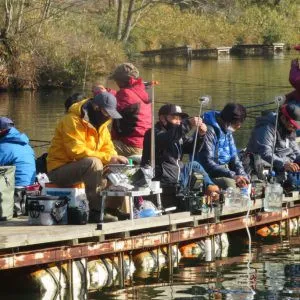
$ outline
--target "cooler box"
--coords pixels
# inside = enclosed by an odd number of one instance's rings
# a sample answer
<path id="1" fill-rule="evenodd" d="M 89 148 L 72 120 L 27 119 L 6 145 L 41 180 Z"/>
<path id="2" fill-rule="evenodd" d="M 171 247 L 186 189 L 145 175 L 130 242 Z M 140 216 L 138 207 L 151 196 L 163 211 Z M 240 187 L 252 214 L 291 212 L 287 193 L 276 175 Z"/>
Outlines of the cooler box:
<path id="1" fill-rule="evenodd" d="M 69 201 L 68 197 L 62 196 L 53 196 L 42 195 L 38 196 L 30 196 L 27 198 L 28 220 L 29 225 L 66 225 L 68 222 L 68 201 Z"/>
<path id="2" fill-rule="evenodd" d="M 46 183 L 44 188 L 42 192 L 43 195 L 58 196 L 65 196 L 69 198 L 70 199 L 69 203 L 69 207 L 77 207 L 85 210 L 88 211 L 88 202 L 86 197 L 84 185 L 83 183 L 66 187 L 60 187 L 52 183 Z"/>

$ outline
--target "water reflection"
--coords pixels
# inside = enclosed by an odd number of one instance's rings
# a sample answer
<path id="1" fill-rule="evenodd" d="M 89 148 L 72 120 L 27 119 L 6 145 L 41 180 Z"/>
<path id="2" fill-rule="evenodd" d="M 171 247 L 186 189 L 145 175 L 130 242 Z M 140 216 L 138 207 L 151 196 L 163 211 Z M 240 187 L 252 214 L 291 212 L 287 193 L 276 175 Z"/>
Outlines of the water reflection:
<path id="1" fill-rule="evenodd" d="M 253 299 L 279 300 L 300 299 L 300 237 L 294 237 L 281 243 L 267 244 L 258 241 L 254 245 L 254 259 L 250 266 L 250 271 L 247 267 L 247 262 L 248 258 L 247 253 L 243 252 L 238 256 L 230 257 L 213 262 L 209 264 L 195 259 L 181 263 L 179 268 L 174 270 L 174 274 L 171 278 L 167 269 L 162 270 L 146 280 L 145 278 L 139 278 L 138 274 L 134 274 L 134 279 L 131 287 L 124 290 L 117 290 L 113 291 L 109 290 L 89 294 L 92 299 L 209 299 L 248 300 Z M 245 250 L 248 245 L 234 244 L 233 247 Z"/>
<path id="2" fill-rule="evenodd" d="M 160 83 L 155 89 L 155 106 L 156 112 L 162 103 L 173 102 L 182 105 L 189 114 L 195 115 L 199 112 L 198 101 L 199 95 L 212 95 L 211 105 L 206 109 L 221 109 L 225 103 L 231 101 L 240 102 L 246 105 L 257 103 L 270 102 L 277 94 L 283 94 L 291 90 L 288 80 L 291 55 L 268 57 L 243 58 L 229 57 L 224 58 L 187 61 L 178 59 L 158 63 L 147 61 L 138 63 L 142 77 L 146 80 L 151 80 L 152 74 Z M 71 90 L 45 90 L 37 92 L 0 93 L 0 115 L 6 115 L 13 119 L 20 130 L 28 134 L 31 139 L 38 140 L 50 140 L 53 135 L 56 122 L 64 113 L 63 104 L 66 98 L 74 92 L 80 92 L 82 88 Z M 254 119 L 249 118 L 243 127 L 237 134 L 238 146 L 243 148 L 248 140 L 249 132 L 254 123 Z M 86 95 L 90 96 L 91 85 L 87 85 Z M 103 82 L 110 87 L 115 87 L 111 81 Z M 37 148 L 37 152 L 43 151 Z"/>

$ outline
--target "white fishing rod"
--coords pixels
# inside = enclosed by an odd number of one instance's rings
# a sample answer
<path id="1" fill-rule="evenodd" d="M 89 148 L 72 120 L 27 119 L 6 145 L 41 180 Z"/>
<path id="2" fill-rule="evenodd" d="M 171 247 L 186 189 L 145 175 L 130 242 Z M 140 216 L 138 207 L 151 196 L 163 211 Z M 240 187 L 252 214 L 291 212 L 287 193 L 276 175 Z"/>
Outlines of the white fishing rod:
<path id="1" fill-rule="evenodd" d="M 155 99 L 154 86 L 153 81 L 154 83 L 153 73 L 152 73 L 151 92 L 151 112 L 152 116 L 151 141 L 151 166 L 153 170 L 153 178 L 155 175 L 155 133 L 154 114 L 154 109 Z"/>
<path id="2" fill-rule="evenodd" d="M 276 111 L 275 128 L 273 143 L 272 148 L 272 152 L 271 165 L 270 169 L 271 181 L 273 181 L 273 175 L 272 177 L 273 172 L 274 158 L 275 148 L 277 136 L 277 130 L 279 114 L 279 110 L 281 105 L 286 101 L 286 97 L 282 95 L 281 95 L 274 97 L 274 101 L 277 106 Z"/>
<path id="3" fill-rule="evenodd" d="M 152 72 L 151 91 L 151 111 L 152 117 L 151 136 L 151 165 L 153 173 L 153 177 L 155 177 L 155 134 L 154 113 L 155 95 L 154 88 L 155 84 L 159 84 L 158 83 L 157 81 L 154 81 L 154 76 Z M 157 201 L 158 211 L 162 211 L 163 209 L 161 201 L 160 194 L 158 194 L 157 197 Z"/>
<path id="4" fill-rule="evenodd" d="M 194 142 L 193 146 L 193 150 L 190 164 L 188 182 L 188 191 L 190 191 L 190 187 L 192 171 L 193 168 L 192 168 L 194 160 L 196 148 L 198 137 L 199 127 L 197 123 L 196 129 Z M 198 118 L 200 119 L 201 118 L 203 106 L 204 106 L 208 105 L 211 100 L 211 97 L 207 95 L 205 96 L 201 96 L 198 101 L 200 102 Z"/>

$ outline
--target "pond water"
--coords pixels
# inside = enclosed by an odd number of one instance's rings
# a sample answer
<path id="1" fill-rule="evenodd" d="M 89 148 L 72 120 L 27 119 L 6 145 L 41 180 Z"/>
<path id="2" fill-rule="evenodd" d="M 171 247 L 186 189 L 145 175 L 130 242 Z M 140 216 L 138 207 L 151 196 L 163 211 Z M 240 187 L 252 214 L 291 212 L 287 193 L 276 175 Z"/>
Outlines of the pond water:
<path id="1" fill-rule="evenodd" d="M 178 60 L 167 63 L 152 63 L 145 61 L 137 64 L 144 80 L 151 80 L 152 77 L 160 82 L 155 89 L 155 112 L 163 103 L 170 102 L 182 105 L 185 111 L 191 115 L 198 115 L 199 111 L 198 98 L 202 95 L 209 95 L 213 98 L 207 109 L 221 109 L 225 103 L 232 101 L 248 105 L 258 104 L 272 101 L 276 95 L 284 94 L 292 90 L 288 81 L 290 62 L 293 54 L 268 57 L 246 57 L 242 58 L 230 57 L 222 57 L 218 59 L 196 60 L 189 62 L 182 60 Z M 28 134 L 31 140 L 51 141 L 56 122 L 64 113 L 64 100 L 73 93 L 82 90 L 78 88 L 73 90 L 45 90 L 33 92 L 26 91 L 15 93 L 0 93 L 0 115 L 8 116 L 14 120 L 17 128 Z M 249 117 L 242 128 L 236 134 L 238 147 L 246 147 L 250 130 L 254 123 L 254 117 Z M 105 80 L 101 81 L 108 87 L 114 87 L 113 82 Z M 252 115 L 258 115 L 261 108 L 250 109 Z M 46 148 L 36 147 L 37 154 L 44 152 Z M 90 96 L 91 86 L 87 86 L 85 93 Z M 38 142 L 33 144 L 37 146 Z"/>
<path id="2" fill-rule="evenodd" d="M 256 237 L 252 243 L 252 260 L 249 264 L 248 241 L 245 232 L 241 231 L 230 235 L 229 257 L 210 263 L 205 262 L 195 259 L 186 259 L 181 261 L 178 268 L 174 269 L 170 276 L 168 269 L 164 269 L 159 272 L 154 273 L 149 277 L 135 273 L 130 287 L 121 290 L 109 288 L 102 291 L 89 294 L 89 299 L 152 299 L 162 300 L 167 299 L 176 299 L 181 300 L 190 299 L 197 300 L 212 299 L 245 300 L 259 299 L 264 300 L 283 300 L 300 299 L 300 237 L 293 237 L 289 239 L 272 238 L 272 240 L 262 240 Z"/>

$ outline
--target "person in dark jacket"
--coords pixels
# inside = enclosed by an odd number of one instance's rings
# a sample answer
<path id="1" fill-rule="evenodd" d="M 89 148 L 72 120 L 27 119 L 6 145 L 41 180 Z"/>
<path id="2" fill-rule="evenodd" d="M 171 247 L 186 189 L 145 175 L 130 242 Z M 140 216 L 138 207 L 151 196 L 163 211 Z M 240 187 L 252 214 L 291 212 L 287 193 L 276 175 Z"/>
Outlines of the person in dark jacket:
<path id="1" fill-rule="evenodd" d="M 248 185 L 249 181 L 246 173 L 239 158 L 232 133 L 240 128 L 246 117 L 246 110 L 242 105 L 233 103 L 228 103 L 221 112 L 215 111 L 204 112 L 203 119 L 208 128 L 200 151 L 197 155 L 197 159 L 202 165 L 214 182 L 223 189 L 230 187 L 243 187 Z"/>
<path id="2" fill-rule="evenodd" d="M 28 186 L 34 183 L 36 175 L 35 158 L 34 152 L 29 143 L 29 139 L 24 133 L 20 133 L 14 126 L 13 120 L 5 117 L 0 117 L 0 166 L 16 166 L 15 177 L 15 187 L 23 187 Z"/>
<path id="3" fill-rule="evenodd" d="M 112 138 L 117 152 L 121 155 L 127 156 L 134 155 L 141 155 L 142 153 L 144 136 L 146 131 L 151 127 L 151 105 L 147 91 L 143 82 L 139 75 L 138 69 L 132 63 L 124 63 L 116 67 L 110 78 L 114 80 L 120 89 L 116 92 L 110 89 L 106 89 L 117 97 L 117 110 L 122 115 L 122 119 L 118 120 L 114 120 L 112 130 Z"/>
<path id="4" fill-rule="evenodd" d="M 188 115 L 182 112 L 181 107 L 173 104 L 165 104 L 158 111 L 159 119 L 155 126 L 155 175 L 154 180 L 160 181 L 162 187 L 167 187 L 174 186 L 177 184 L 181 184 L 182 189 L 186 188 L 188 181 L 189 169 L 190 165 L 184 165 L 182 161 L 183 154 L 192 154 L 194 143 L 194 137 L 186 134 L 193 128 L 199 125 L 199 131 L 198 142 L 196 146 L 198 150 L 206 131 L 206 125 L 202 122 L 201 118 L 195 117 L 189 118 Z M 151 129 L 146 132 L 144 140 L 144 146 L 141 164 L 143 166 L 150 165 L 151 147 Z M 199 163 L 193 161 L 193 171 L 204 174 L 204 181 L 207 188 L 207 193 L 218 192 L 219 190 L 210 179 L 207 174 Z"/>
<path id="5" fill-rule="evenodd" d="M 282 173 L 285 171 L 289 171 L 293 172 L 300 171 L 299 162 L 300 164 L 300 150 L 298 145 L 295 140 L 295 131 L 300 128 L 300 107 L 294 104 L 284 104 L 280 109 L 278 119 L 278 125 L 276 131 L 276 139 L 273 160 L 274 171 L 278 174 Z M 275 132 L 275 126 L 276 114 L 271 112 L 270 113 L 257 119 L 256 124 L 251 134 L 247 148 L 247 152 L 258 154 L 267 164 L 271 164 L 273 152 L 273 147 Z"/>

